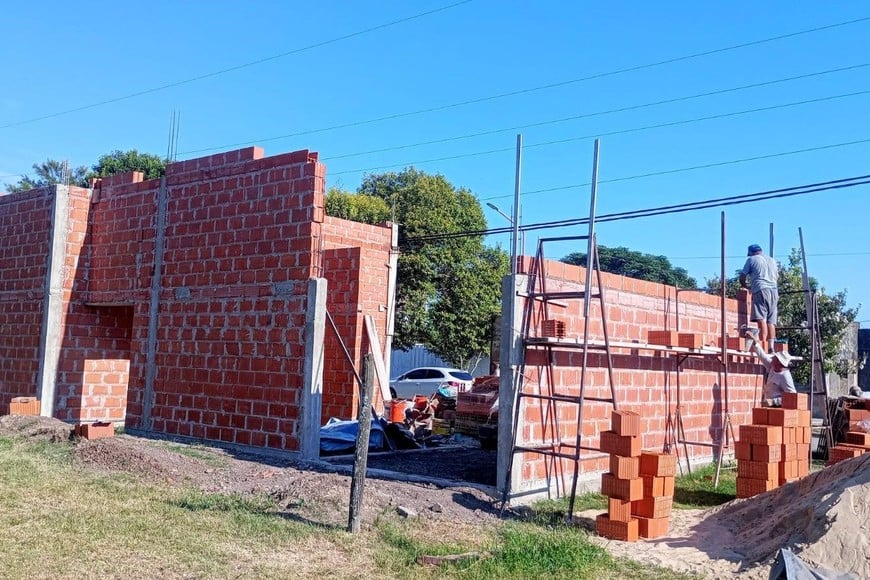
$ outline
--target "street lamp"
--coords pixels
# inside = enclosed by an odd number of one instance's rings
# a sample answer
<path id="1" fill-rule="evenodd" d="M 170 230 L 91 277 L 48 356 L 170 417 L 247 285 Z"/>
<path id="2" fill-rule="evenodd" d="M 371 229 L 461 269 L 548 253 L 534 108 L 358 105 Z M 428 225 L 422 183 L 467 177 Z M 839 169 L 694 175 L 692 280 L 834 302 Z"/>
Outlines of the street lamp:
<path id="1" fill-rule="evenodd" d="M 511 226 L 515 226 L 512 218 L 506 214 L 497 206 L 491 202 L 487 202 L 486 205 L 504 218 L 509 222 Z M 521 254 L 524 255 L 525 253 L 525 232 L 521 230 Z M 519 217 L 519 221 L 521 221 L 521 206 L 520 208 Z"/>

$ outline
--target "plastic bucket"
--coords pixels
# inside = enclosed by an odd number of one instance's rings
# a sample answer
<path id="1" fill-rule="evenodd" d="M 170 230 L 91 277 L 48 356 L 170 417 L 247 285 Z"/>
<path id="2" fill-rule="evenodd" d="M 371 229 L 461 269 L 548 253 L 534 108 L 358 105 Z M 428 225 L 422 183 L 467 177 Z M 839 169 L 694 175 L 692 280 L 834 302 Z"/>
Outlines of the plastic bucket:
<path id="1" fill-rule="evenodd" d="M 405 418 L 405 411 L 412 405 L 411 401 L 399 399 L 393 399 L 390 406 L 390 421 L 396 423 L 404 422 Z"/>

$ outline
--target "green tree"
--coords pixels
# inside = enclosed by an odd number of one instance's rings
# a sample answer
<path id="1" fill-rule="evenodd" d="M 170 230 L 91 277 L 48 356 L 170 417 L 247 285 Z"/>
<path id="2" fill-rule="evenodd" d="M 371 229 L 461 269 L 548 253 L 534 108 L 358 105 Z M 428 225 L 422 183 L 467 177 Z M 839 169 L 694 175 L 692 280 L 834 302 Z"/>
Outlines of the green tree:
<path id="1" fill-rule="evenodd" d="M 366 176 L 358 190 L 356 197 L 375 197 L 383 201 L 392 219 L 399 224 L 401 253 L 398 260 L 395 347 L 407 349 L 420 342 L 454 366 L 466 368 L 473 359 L 488 351 L 492 325 L 501 308 L 501 279 L 508 271 L 507 258 L 503 251 L 484 247 L 482 236 L 437 237 L 426 241 L 415 238 L 486 229 L 485 217 L 478 201 L 467 189 L 454 187 L 443 175 L 430 175 L 412 168 L 401 171 Z M 365 204 L 374 204 L 369 200 L 350 201 L 333 192 L 326 208 L 329 215 L 338 214 L 381 221 L 383 208 L 375 210 Z M 370 208 L 364 211 L 351 209 L 354 203 Z"/>
<path id="2" fill-rule="evenodd" d="M 658 256 L 631 250 L 624 247 L 611 247 L 599 246 L 598 251 L 601 270 L 607 272 L 628 277 L 691 289 L 697 288 L 697 283 L 684 268 L 674 267 L 666 256 Z M 587 260 L 586 252 L 574 252 L 564 257 L 561 261 L 566 263 L 585 267 Z"/>
<path id="3" fill-rule="evenodd" d="M 356 194 L 338 189 L 333 187 L 328 190 L 325 199 L 325 212 L 330 216 L 363 223 L 376 224 L 389 221 L 390 215 L 390 208 L 384 199 L 376 196 Z"/>
<path id="4" fill-rule="evenodd" d="M 102 155 L 92 167 L 92 171 L 87 176 L 96 178 L 135 171 L 143 172 L 145 180 L 160 178 L 165 174 L 165 161 L 157 155 L 138 152 L 135 148 L 127 151 L 116 150 L 110 153 Z"/>
<path id="5" fill-rule="evenodd" d="M 830 295 L 815 278 L 809 277 L 809 287 L 816 293 L 818 301 L 819 330 L 821 338 L 825 372 L 836 372 L 842 376 L 854 371 L 855 362 L 841 359 L 841 346 L 848 330 L 857 317 L 858 308 L 849 308 L 846 303 L 847 293 L 843 290 Z M 778 288 L 779 292 L 778 313 L 778 327 L 805 327 L 807 319 L 802 277 L 802 264 L 799 249 L 792 249 L 787 265 L 779 264 Z M 803 384 L 809 383 L 812 369 L 810 337 L 809 332 L 802 330 L 787 330 L 777 329 L 777 338 L 788 340 L 790 354 L 802 357 L 804 361 L 793 366 L 792 373 L 796 381 Z M 736 298 L 739 288 L 739 269 L 727 282 L 726 295 Z M 718 276 L 708 280 L 707 291 L 718 295 L 722 290 Z"/>
<path id="6" fill-rule="evenodd" d="M 43 162 L 33 164 L 34 177 L 28 175 L 24 176 L 15 184 L 5 183 L 6 192 L 13 193 L 43 187 L 65 182 L 66 178 L 64 174 L 64 163 L 50 158 Z M 88 168 L 84 166 L 68 168 L 70 185 L 83 186 L 88 186 L 87 174 Z"/>

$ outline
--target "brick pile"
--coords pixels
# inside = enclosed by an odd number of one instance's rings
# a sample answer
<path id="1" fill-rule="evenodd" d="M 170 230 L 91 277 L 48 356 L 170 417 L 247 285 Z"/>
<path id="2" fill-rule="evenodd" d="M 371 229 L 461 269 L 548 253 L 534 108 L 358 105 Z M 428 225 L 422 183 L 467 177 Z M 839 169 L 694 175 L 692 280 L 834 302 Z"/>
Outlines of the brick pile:
<path id="1" fill-rule="evenodd" d="M 610 471 L 602 475 L 601 492 L 608 497 L 608 512 L 596 517 L 596 532 L 603 537 L 624 541 L 635 541 L 639 538 L 657 538 L 667 534 L 673 499 L 676 463 L 674 455 L 641 451 L 640 426 L 640 415 L 630 411 L 614 411 L 611 420 L 611 430 L 601 433 L 601 450 L 610 454 Z"/>
<path id="2" fill-rule="evenodd" d="M 737 497 L 748 498 L 809 475 L 809 450 L 811 439 L 811 418 L 808 395 L 787 393 L 782 398 L 782 408 L 759 407 L 752 409 L 752 424 L 739 426 L 739 440 L 735 445 L 735 455 L 738 464 Z"/>
<path id="3" fill-rule="evenodd" d="M 864 432 L 859 430 L 858 423 L 864 421 L 870 421 L 870 409 L 866 409 L 857 407 L 852 407 L 845 410 L 848 423 L 848 431 L 845 437 L 845 441 L 834 446 L 829 451 L 827 465 L 832 465 L 841 461 L 857 457 L 866 453 L 870 453 L 870 433 Z"/>

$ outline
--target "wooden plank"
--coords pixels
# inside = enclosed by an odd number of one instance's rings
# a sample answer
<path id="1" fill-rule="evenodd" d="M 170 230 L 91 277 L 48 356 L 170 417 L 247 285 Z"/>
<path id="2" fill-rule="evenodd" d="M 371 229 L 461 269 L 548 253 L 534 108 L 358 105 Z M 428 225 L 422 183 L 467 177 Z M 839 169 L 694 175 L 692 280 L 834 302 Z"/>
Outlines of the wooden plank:
<path id="1" fill-rule="evenodd" d="M 372 315 L 365 315 L 364 320 L 364 324 L 373 356 L 375 376 L 379 384 L 382 397 L 384 401 L 390 401 L 392 397 L 390 396 L 389 382 L 386 371 L 383 355 L 374 321 Z"/>

